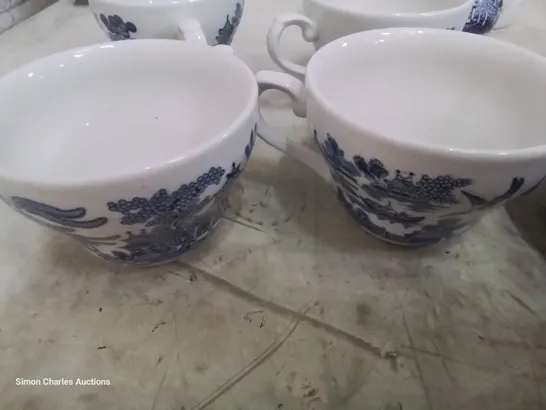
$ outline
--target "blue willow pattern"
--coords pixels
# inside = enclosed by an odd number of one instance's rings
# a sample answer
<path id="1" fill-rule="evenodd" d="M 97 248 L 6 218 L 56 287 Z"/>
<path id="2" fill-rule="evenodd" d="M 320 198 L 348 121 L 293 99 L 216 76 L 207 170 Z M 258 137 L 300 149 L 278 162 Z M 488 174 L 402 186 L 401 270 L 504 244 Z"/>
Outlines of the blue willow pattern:
<path id="1" fill-rule="evenodd" d="M 230 19 L 229 15 L 226 16 L 226 20 L 224 26 L 218 31 L 218 35 L 216 37 L 217 44 L 222 45 L 231 45 L 233 38 L 238 27 L 240 23 L 242 17 L 244 6 L 244 1 L 240 2 L 237 2 L 234 14 Z"/>
<path id="2" fill-rule="evenodd" d="M 15 196 L 9 200 L 3 199 L 7 204 L 20 212 L 32 221 L 61 233 L 67 234 L 75 239 L 88 249 L 95 252 L 98 246 L 105 245 L 113 245 L 118 238 L 119 240 L 119 235 L 114 235 L 106 237 L 89 237 L 80 233 L 81 230 L 88 230 L 98 228 L 107 224 L 109 218 L 103 217 L 90 220 L 85 220 L 87 212 L 85 208 L 81 207 L 65 210 L 21 197 Z"/>
<path id="3" fill-rule="evenodd" d="M 131 22 L 126 22 L 118 15 L 111 15 L 107 17 L 103 14 L 100 14 L 99 20 L 100 20 L 108 32 L 109 39 L 114 41 L 131 39 L 131 33 L 136 33 L 137 29 L 135 25 Z"/>
<path id="4" fill-rule="evenodd" d="M 503 9 L 503 0 L 475 0 L 475 1 L 468 19 L 463 30 L 463 31 L 475 34 L 485 34 L 492 30 L 496 23 Z"/>
<path id="5" fill-rule="evenodd" d="M 524 178 L 513 178 L 511 185 L 505 193 L 491 200 L 487 200 L 464 189 L 473 186 L 473 179 L 457 178 L 448 175 L 430 176 L 425 174 L 419 176 L 412 172 L 404 172 L 400 170 L 389 171 L 379 159 L 373 158 L 367 160 L 358 154 L 351 159 L 347 159 L 343 150 L 329 133 L 323 143 L 319 143 L 316 130 L 315 137 L 323 154 L 331 169 L 333 178 L 337 185 L 338 198 L 350 214 L 369 232 L 390 242 L 406 245 L 418 246 L 434 244 L 468 228 L 476 219 L 470 214 L 499 204 L 507 200 L 520 191 L 524 184 Z M 462 212 L 454 212 L 454 206 L 464 206 L 461 199 L 466 199 L 467 209 Z M 375 224 L 370 216 L 379 221 Z M 385 222 L 385 226 L 379 226 L 380 222 Z M 432 223 L 430 217 L 437 220 Z"/>
<path id="6" fill-rule="evenodd" d="M 85 247 L 102 258 L 127 264 L 143 265 L 158 264 L 175 259 L 207 237 L 219 222 L 225 205 L 230 186 L 243 170 L 250 156 L 254 146 L 256 135 L 253 129 L 244 151 L 243 158 L 239 163 L 233 162 L 230 172 L 221 167 L 213 167 L 193 181 L 182 185 L 176 190 L 170 193 L 165 189 L 160 189 L 149 198 L 135 197 L 130 200 L 120 199 L 106 204 L 109 211 L 118 215 L 114 218 L 101 217 L 93 219 L 85 219 L 87 211 L 84 207 L 65 210 L 21 197 L 12 197 L 6 202 L 30 219 L 42 225 L 75 238 Z M 129 230 L 123 235 L 114 235 L 106 237 L 95 237 L 81 233 L 105 226 L 111 221 L 138 229 Z M 205 191 L 212 186 L 220 186 L 216 193 L 205 196 Z"/>

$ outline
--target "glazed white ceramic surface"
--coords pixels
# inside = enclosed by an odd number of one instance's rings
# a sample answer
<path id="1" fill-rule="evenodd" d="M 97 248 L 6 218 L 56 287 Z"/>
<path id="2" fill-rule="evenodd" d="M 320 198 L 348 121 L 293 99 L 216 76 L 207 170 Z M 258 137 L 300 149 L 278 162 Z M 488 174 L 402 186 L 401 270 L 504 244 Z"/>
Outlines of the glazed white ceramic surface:
<path id="1" fill-rule="evenodd" d="M 281 73 L 258 73 L 258 78 L 276 85 L 279 90 L 285 89 L 295 102 L 297 116 L 305 116 L 329 166 L 340 198 L 349 212 L 370 232 L 390 242 L 407 245 L 425 245 L 437 242 L 467 229 L 487 209 L 533 189 L 546 174 L 546 117 L 543 112 L 546 101 L 546 59 L 525 49 L 490 38 L 456 31 L 413 28 L 395 28 L 363 32 L 338 39 L 322 48 L 311 58 L 306 71 L 305 86 L 294 77 Z M 272 145 L 301 159 L 324 175 L 317 153 L 287 140 L 270 128 L 261 136 Z"/>
<path id="2" fill-rule="evenodd" d="M 440 28 L 459 31 L 463 29 L 475 0 L 387 0 L 383 1 L 373 0 L 303 0 L 302 14 L 283 14 L 276 17 L 268 32 L 267 39 L 268 52 L 275 63 L 285 71 L 296 76 L 302 76 L 303 67 L 293 63 L 283 57 L 280 48 L 281 37 L 285 29 L 291 26 L 297 26 L 301 28 L 304 40 L 313 43 L 315 49 L 319 49 L 331 41 L 350 34 L 375 29 L 395 27 L 423 27 Z"/>
<path id="3" fill-rule="evenodd" d="M 141 40 L 100 44 L 54 54 L 21 67 L 0 79 L 0 122 L 2 126 L 0 160 L 0 195 L 11 206 L 30 219 L 73 237 L 94 253 L 106 259 L 130 264 L 155 264 L 171 261 L 209 234 L 219 221 L 223 201 L 232 182 L 242 171 L 252 150 L 258 118 L 257 98 L 258 88 L 252 71 L 231 53 L 229 47 L 211 47 L 173 40 Z"/>
<path id="4" fill-rule="evenodd" d="M 89 5 L 100 27 L 112 41 L 131 39 L 185 39 L 195 22 L 200 25 L 207 40 L 210 45 L 222 44 L 230 45 L 241 19 L 244 7 L 244 0 L 179 0 L 175 1 L 167 0 L 89 0 Z"/>

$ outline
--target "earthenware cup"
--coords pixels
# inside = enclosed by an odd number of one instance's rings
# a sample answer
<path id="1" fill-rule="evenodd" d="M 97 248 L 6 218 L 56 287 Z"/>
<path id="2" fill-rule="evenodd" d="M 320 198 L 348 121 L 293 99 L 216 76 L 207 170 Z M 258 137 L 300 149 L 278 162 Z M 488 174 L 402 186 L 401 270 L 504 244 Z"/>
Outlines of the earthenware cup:
<path id="1" fill-rule="evenodd" d="M 546 59 L 522 48 L 490 38 L 456 31 L 416 28 L 394 28 L 362 32 L 338 39 L 320 49 L 311 59 L 306 70 L 305 85 L 292 76 L 282 73 L 261 72 L 256 75 L 262 85 L 284 91 L 293 99 L 296 115 L 306 117 L 321 154 L 287 139 L 269 126 L 261 126 L 258 133 L 269 144 L 296 157 L 333 182 L 339 199 L 349 213 L 370 233 L 390 243 L 416 246 L 433 244 L 467 230 L 487 210 L 535 188 L 546 174 L 546 141 L 543 134 L 546 124 L 543 108 L 546 104 Z M 324 168 L 324 161 L 329 165 L 329 174 Z"/>
<path id="2" fill-rule="evenodd" d="M 107 260 L 126 264 L 147 265 L 165 263 L 177 258 L 207 237 L 219 223 L 231 187 L 244 168 L 251 154 L 259 121 L 257 82 L 251 70 L 233 54 L 229 46 L 205 47 L 198 43 L 169 40 L 140 40 L 127 42 L 113 42 L 60 52 L 24 66 L 0 79 L 0 122 L 2 126 L 0 160 L 0 195 L 7 204 L 29 219 L 75 239 L 94 254 Z"/>
<path id="3" fill-rule="evenodd" d="M 301 27 L 303 39 L 307 42 L 311 42 L 317 50 L 334 40 L 347 35 L 368 30 L 395 27 L 425 27 L 440 28 L 452 30 L 463 30 L 475 0 L 388 0 L 384 1 L 372 0 L 303 0 L 303 14 L 283 14 L 276 17 L 268 32 L 267 39 L 267 47 L 272 60 L 281 68 L 288 73 L 300 78 L 305 70 L 303 66 L 293 63 L 283 56 L 280 49 L 281 37 L 286 29 L 291 26 Z"/>
<path id="4" fill-rule="evenodd" d="M 496 26 L 504 8 L 504 3 L 508 0 L 475 0 L 465 25 L 463 31 L 475 34 L 486 34 L 492 30 Z"/>
<path id="5" fill-rule="evenodd" d="M 187 39 L 204 41 L 211 45 L 221 44 L 226 45 L 231 44 L 242 17 L 244 6 L 244 0 L 181 0 L 177 1 L 165 0 L 89 0 L 90 7 L 100 27 L 112 41 L 131 39 Z M 201 28 L 205 38 L 199 38 Z"/>

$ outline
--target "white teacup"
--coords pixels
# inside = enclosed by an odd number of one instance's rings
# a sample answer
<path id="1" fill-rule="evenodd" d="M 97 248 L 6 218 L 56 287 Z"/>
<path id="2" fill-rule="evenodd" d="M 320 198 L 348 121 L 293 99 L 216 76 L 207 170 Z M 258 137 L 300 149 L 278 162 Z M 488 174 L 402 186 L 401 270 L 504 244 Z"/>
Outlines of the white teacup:
<path id="1" fill-rule="evenodd" d="M 257 83 L 252 71 L 235 56 L 229 46 L 210 47 L 174 40 L 141 40 L 100 44 L 54 54 L 21 67 L 0 79 L 0 142 L 0 195 L 7 204 L 31 220 L 74 238 L 99 257 L 120 263 L 145 265 L 164 263 L 176 258 L 208 236 L 219 222 L 226 197 L 234 181 L 244 168 L 255 142 L 255 130 L 259 120 Z"/>
<path id="2" fill-rule="evenodd" d="M 206 37 L 201 41 L 208 41 L 209 46 L 219 44 L 230 45 L 241 20 L 244 7 L 244 0 L 181 0 L 177 1 L 165 0 L 89 0 L 90 7 L 100 27 L 112 41 L 131 39 L 188 39 L 195 40 L 199 32 L 199 25 Z"/>
<path id="3" fill-rule="evenodd" d="M 304 40 L 312 43 L 317 50 L 326 44 L 341 37 L 358 32 L 382 28 L 401 27 L 422 27 L 439 28 L 458 31 L 463 29 L 474 4 L 474 0 L 303 0 L 303 15 L 297 14 L 283 14 L 276 17 L 267 35 L 267 45 L 270 56 L 277 65 L 290 74 L 301 77 L 304 71 L 303 67 L 288 60 L 281 55 L 279 46 L 283 32 L 290 26 L 297 26 L 301 28 Z"/>
<path id="4" fill-rule="evenodd" d="M 412 28 L 394 28 L 362 32 L 338 39 L 320 49 L 311 59 L 306 70 L 305 87 L 298 79 L 283 73 L 258 73 L 257 77 L 287 92 L 295 102 L 298 116 L 305 114 L 302 108 L 305 102 L 309 126 L 322 152 L 323 161 L 316 152 L 283 137 L 270 128 L 263 127 L 258 134 L 273 146 L 297 157 L 324 175 L 324 159 L 328 165 L 339 198 L 347 210 L 367 231 L 388 242 L 413 246 L 433 244 L 468 229 L 486 210 L 534 189 L 546 174 L 546 115 L 546 59 L 522 48 L 487 37 L 447 30 Z"/>

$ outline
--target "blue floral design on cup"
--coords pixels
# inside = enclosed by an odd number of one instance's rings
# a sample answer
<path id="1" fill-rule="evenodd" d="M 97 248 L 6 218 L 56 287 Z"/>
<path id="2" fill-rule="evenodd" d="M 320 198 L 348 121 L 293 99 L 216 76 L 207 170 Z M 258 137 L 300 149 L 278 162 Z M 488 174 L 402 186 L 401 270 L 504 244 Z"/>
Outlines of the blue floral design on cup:
<path id="1" fill-rule="evenodd" d="M 463 31 L 476 34 L 485 34 L 492 30 L 501 14 L 503 6 L 503 0 L 475 0 L 472 10 L 463 30 Z"/>
<path id="2" fill-rule="evenodd" d="M 202 241 L 212 232 L 219 222 L 227 203 L 227 197 L 233 182 L 242 172 L 252 152 L 256 136 L 254 129 L 246 146 L 240 162 L 233 162 L 230 172 L 219 166 L 213 166 L 193 181 L 183 184 L 171 192 L 164 188 L 160 189 L 150 197 L 135 197 L 131 199 L 118 199 L 105 204 L 105 216 L 90 219 L 86 218 L 88 211 L 84 206 L 71 209 L 63 209 L 22 197 L 12 197 L 5 201 L 28 218 L 42 225 L 75 238 L 87 249 L 106 260 L 135 265 L 152 265 L 166 263 L 179 257 Z M 95 229 L 102 228 L 114 223 L 127 227 L 126 231 L 115 235 L 103 236 L 92 235 Z M 220 187 L 211 194 L 205 193 L 214 187 Z"/>
<path id="3" fill-rule="evenodd" d="M 480 217 L 480 212 L 504 202 L 520 192 L 525 183 L 524 178 L 514 177 L 506 191 L 493 199 L 485 199 L 471 191 L 475 180 L 448 175 L 433 176 L 400 170 L 389 170 L 379 158 L 366 159 L 358 154 L 349 159 L 334 137 L 328 134 L 322 143 L 318 140 L 317 130 L 315 136 L 323 155 L 327 161 L 337 188 L 338 197 L 348 212 L 367 230 L 374 235 L 392 243 L 415 246 L 431 245 L 468 229 Z M 534 190 L 538 184 L 528 190 Z"/>
<path id="4" fill-rule="evenodd" d="M 235 10 L 233 16 L 230 17 L 229 15 L 226 16 L 226 20 L 224 26 L 218 31 L 218 35 L 216 37 L 217 44 L 224 45 L 231 45 L 233 38 L 238 27 L 240 23 L 242 17 L 244 6 L 244 2 L 237 2 Z"/>
<path id="5" fill-rule="evenodd" d="M 126 23 L 119 15 L 115 15 L 105 16 L 104 14 L 100 14 L 99 20 L 100 20 L 107 31 L 109 38 L 113 41 L 115 41 L 131 39 L 131 34 L 137 33 L 137 28 L 134 23 L 127 21 Z"/>

